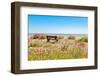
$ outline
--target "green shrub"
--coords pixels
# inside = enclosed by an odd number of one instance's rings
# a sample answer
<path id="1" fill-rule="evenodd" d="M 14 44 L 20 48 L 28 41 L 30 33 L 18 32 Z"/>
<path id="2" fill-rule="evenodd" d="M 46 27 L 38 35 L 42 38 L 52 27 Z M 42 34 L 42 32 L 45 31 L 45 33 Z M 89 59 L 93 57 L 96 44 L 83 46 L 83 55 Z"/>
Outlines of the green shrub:
<path id="1" fill-rule="evenodd" d="M 32 42 L 34 43 L 30 43 L 30 47 L 40 47 L 41 45 L 41 44 L 37 42 Z"/>
<path id="2" fill-rule="evenodd" d="M 40 36 L 39 34 L 39 39 L 45 39 L 46 37 L 46 35 L 41 34 Z"/>
<path id="3" fill-rule="evenodd" d="M 68 39 L 70 39 L 74 40 L 76 38 L 73 36 L 69 36 Z"/>
<path id="4" fill-rule="evenodd" d="M 33 37 L 33 39 L 38 39 L 39 37 L 38 33 L 37 35 L 36 33 Z"/>
<path id="5" fill-rule="evenodd" d="M 42 34 L 35 34 L 33 37 L 33 39 L 45 39 L 46 37 L 46 35 Z"/>
<path id="6" fill-rule="evenodd" d="M 88 37 L 81 37 L 83 38 L 79 39 L 79 41 L 86 42 L 88 42 Z"/>

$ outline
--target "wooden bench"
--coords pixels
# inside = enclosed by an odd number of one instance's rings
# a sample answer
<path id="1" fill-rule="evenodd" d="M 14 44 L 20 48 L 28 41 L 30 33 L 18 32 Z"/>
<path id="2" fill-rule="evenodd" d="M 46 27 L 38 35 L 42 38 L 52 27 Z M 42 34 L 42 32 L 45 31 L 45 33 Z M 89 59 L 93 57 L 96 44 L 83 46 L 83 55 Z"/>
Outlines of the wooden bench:
<path id="1" fill-rule="evenodd" d="M 57 43 L 58 39 L 57 36 L 46 36 L 47 40 L 47 42 L 50 42 L 50 40 L 55 40 Z"/>

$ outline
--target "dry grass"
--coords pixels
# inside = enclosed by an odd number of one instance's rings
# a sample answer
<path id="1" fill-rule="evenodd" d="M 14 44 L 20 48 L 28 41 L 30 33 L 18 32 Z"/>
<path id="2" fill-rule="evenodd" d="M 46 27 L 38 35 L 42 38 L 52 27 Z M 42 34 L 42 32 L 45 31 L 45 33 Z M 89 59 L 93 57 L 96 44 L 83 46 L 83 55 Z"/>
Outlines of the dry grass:
<path id="1" fill-rule="evenodd" d="M 46 39 L 29 39 L 28 54 L 28 60 L 51 60 L 66 59 L 76 59 L 83 58 L 87 58 L 88 47 L 87 42 L 82 41 L 81 39 L 77 40 L 74 39 L 76 38 L 71 39 L 67 37 L 62 37 L 64 38 L 61 38 L 57 41 L 59 42 L 54 42 L 53 44 L 51 40 L 51 42 L 47 42 Z"/>

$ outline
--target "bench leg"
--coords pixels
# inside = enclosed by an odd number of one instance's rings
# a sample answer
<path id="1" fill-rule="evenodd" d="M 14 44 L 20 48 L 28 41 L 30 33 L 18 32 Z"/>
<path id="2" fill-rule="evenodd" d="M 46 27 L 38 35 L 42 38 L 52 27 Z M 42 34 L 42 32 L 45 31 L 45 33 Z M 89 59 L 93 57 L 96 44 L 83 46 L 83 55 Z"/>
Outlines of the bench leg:
<path id="1" fill-rule="evenodd" d="M 49 39 L 47 39 L 47 42 L 49 42 Z"/>

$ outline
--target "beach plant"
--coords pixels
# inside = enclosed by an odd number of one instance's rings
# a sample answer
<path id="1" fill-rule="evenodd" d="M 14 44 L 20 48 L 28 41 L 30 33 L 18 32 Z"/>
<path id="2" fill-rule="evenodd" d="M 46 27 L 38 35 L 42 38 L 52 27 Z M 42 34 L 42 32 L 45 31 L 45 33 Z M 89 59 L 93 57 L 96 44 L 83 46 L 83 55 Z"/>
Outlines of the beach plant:
<path id="1" fill-rule="evenodd" d="M 35 34 L 34 36 L 33 34 L 33 39 L 45 39 L 46 37 L 46 35 L 44 34 Z"/>
<path id="2" fill-rule="evenodd" d="M 34 42 L 30 43 L 30 47 L 41 47 L 41 43 L 40 43 L 36 41 L 37 42 Z"/>
<path id="3" fill-rule="evenodd" d="M 39 34 L 39 39 L 46 39 L 46 35 L 42 34 L 40 36 Z"/>
<path id="4" fill-rule="evenodd" d="M 39 38 L 39 34 L 35 34 L 34 36 L 33 34 L 33 39 L 38 39 Z"/>
<path id="5" fill-rule="evenodd" d="M 75 40 L 75 36 L 69 36 L 68 39 L 70 39 Z"/>
<path id="6" fill-rule="evenodd" d="M 28 59 L 29 61 L 34 60 L 52 60 L 67 59 L 75 59 L 86 58 L 88 57 L 88 53 L 87 46 L 88 48 L 87 42 L 84 42 L 84 38 L 83 37 L 79 39 L 83 39 L 81 40 L 76 41 L 75 38 L 73 38 L 65 39 L 68 37 L 64 37 L 66 38 L 59 39 L 57 43 L 56 41 L 53 45 L 51 42 L 46 42 L 45 38 L 44 40 L 38 39 L 32 39 L 29 43 L 30 47 L 28 47 Z"/>
<path id="7" fill-rule="evenodd" d="M 88 37 L 83 37 L 79 39 L 79 41 L 84 42 L 88 42 Z"/>

